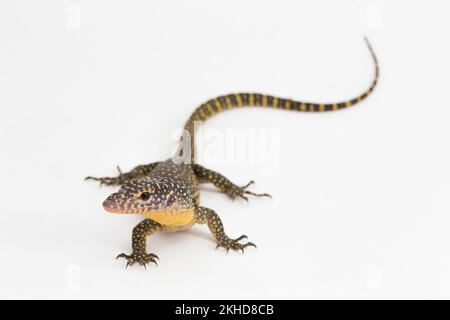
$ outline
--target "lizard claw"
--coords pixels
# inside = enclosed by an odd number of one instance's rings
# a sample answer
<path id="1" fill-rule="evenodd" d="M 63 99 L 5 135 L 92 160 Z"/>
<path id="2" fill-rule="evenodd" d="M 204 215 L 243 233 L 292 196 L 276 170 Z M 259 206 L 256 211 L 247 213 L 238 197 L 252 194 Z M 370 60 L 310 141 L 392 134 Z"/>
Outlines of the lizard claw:
<path id="1" fill-rule="evenodd" d="M 244 186 L 240 188 L 244 189 L 248 188 L 250 185 L 255 184 L 255 182 L 256 181 L 252 180 Z"/>
<path id="2" fill-rule="evenodd" d="M 158 265 L 157 261 L 155 260 L 158 259 L 159 261 L 159 257 L 155 254 L 151 253 L 150 254 L 142 253 L 132 253 L 131 255 L 127 255 L 123 253 L 120 253 L 115 259 L 124 258 L 127 260 L 126 269 L 130 266 L 131 266 L 137 263 L 141 265 L 146 269 L 146 264 L 151 263 L 155 263 L 153 264 Z"/>
<path id="3" fill-rule="evenodd" d="M 244 192 L 245 194 L 249 194 L 257 197 L 267 197 L 272 198 L 272 196 L 270 194 L 266 193 L 254 193 L 250 191 L 246 190 Z"/>
<path id="4" fill-rule="evenodd" d="M 245 195 L 250 195 L 258 197 L 268 197 L 272 198 L 271 194 L 265 193 L 255 193 L 248 190 L 246 189 L 251 185 L 256 183 L 252 180 L 244 186 L 240 187 L 235 186 L 235 187 L 231 189 L 228 193 L 230 197 L 234 200 L 237 196 L 244 200 L 248 202 L 249 201 L 247 196 Z"/>
<path id="5" fill-rule="evenodd" d="M 129 257 L 129 256 L 123 253 L 119 254 L 116 258 L 117 261 L 119 258 L 124 258 L 128 259 Z"/>
<path id="6" fill-rule="evenodd" d="M 248 239 L 246 235 L 243 235 L 235 239 L 231 239 L 227 237 L 220 239 L 217 244 L 216 249 L 220 247 L 223 247 L 227 252 L 227 254 L 231 248 L 235 251 L 242 251 L 242 253 L 244 253 L 244 249 L 251 246 L 256 248 L 255 244 L 251 242 L 244 243 L 244 244 L 238 242 L 244 239 Z"/>
<path id="7" fill-rule="evenodd" d="M 105 185 L 111 186 L 112 185 L 118 185 L 122 184 L 125 180 L 126 176 L 122 171 L 118 165 L 117 167 L 117 171 L 118 169 L 119 175 L 116 177 L 99 177 L 101 178 L 89 176 L 84 179 L 85 180 L 92 180 L 100 182 L 100 186 Z"/>
<path id="8" fill-rule="evenodd" d="M 235 239 L 234 241 L 238 241 L 249 238 L 245 235 L 241 235 L 241 236 Z"/>
<path id="9" fill-rule="evenodd" d="M 120 176 L 116 178 L 104 177 L 101 178 L 89 176 L 84 179 L 85 180 L 92 180 L 100 182 L 100 186 L 105 185 L 111 186 L 112 185 L 117 185 L 121 183 L 121 181 L 122 181 Z"/>

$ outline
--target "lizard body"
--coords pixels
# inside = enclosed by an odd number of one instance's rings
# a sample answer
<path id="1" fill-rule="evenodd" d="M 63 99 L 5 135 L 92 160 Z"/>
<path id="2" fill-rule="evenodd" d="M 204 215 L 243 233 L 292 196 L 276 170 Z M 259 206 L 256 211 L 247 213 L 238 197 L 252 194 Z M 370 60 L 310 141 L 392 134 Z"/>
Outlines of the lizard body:
<path id="1" fill-rule="evenodd" d="M 251 242 L 241 243 L 247 237 L 243 235 L 234 239 L 227 236 L 222 223 L 217 213 L 213 210 L 200 205 L 198 188 L 201 183 L 211 183 L 223 192 L 232 198 L 240 197 L 247 200 L 247 195 L 260 196 L 270 196 L 252 192 L 247 189 L 253 181 L 244 186 L 238 186 L 219 173 L 205 168 L 195 162 L 195 136 L 196 122 L 202 122 L 216 114 L 229 109 L 252 106 L 267 107 L 287 110 L 309 112 L 320 112 L 337 110 L 349 107 L 361 101 L 370 95 L 377 83 L 379 74 L 378 62 L 372 48 L 366 38 L 367 45 L 372 56 L 375 67 L 375 75 L 369 88 L 362 94 L 353 99 L 336 103 L 317 103 L 303 102 L 256 93 L 241 93 L 225 95 L 209 100 L 198 107 L 191 115 L 184 127 L 188 139 L 183 135 L 182 139 L 183 143 L 178 154 L 184 161 L 175 161 L 174 158 L 159 162 L 138 166 L 129 172 L 123 173 L 119 170 L 118 177 L 86 178 L 108 185 L 121 185 L 120 189 L 111 195 L 104 201 L 103 206 L 108 212 L 126 214 L 140 214 L 146 218 L 133 229 L 132 236 L 132 253 L 128 255 L 123 253 L 117 257 L 127 259 L 127 265 L 140 264 L 144 266 L 148 263 L 155 263 L 158 258 L 154 253 L 148 254 L 146 250 L 146 237 L 158 231 L 176 231 L 188 228 L 194 224 L 206 224 L 217 240 L 217 247 L 223 247 L 227 250 L 243 250 L 247 247 L 252 246 L 257 247 Z"/>

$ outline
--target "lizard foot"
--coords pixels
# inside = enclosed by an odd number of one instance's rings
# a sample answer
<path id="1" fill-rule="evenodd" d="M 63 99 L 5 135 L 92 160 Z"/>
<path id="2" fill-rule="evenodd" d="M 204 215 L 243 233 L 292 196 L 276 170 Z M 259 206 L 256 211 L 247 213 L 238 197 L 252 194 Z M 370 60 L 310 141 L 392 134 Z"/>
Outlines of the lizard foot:
<path id="1" fill-rule="evenodd" d="M 124 175 L 121 170 L 119 166 L 117 166 L 117 169 L 119 173 L 119 176 L 115 177 L 95 177 L 89 176 L 84 179 L 87 180 L 91 180 L 100 182 L 100 186 L 103 185 L 111 186 L 114 185 L 118 185 L 124 182 Z"/>
<path id="2" fill-rule="evenodd" d="M 127 263 L 126 268 L 128 268 L 128 266 L 131 266 L 137 263 L 141 265 L 146 269 L 146 264 L 151 263 L 158 265 L 156 260 L 160 260 L 159 259 L 157 255 L 152 253 L 148 254 L 144 253 L 137 254 L 133 253 L 131 255 L 127 255 L 123 253 L 118 255 L 116 259 L 123 258 L 127 259 Z"/>
<path id="3" fill-rule="evenodd" d="M 243 235 L 236 239 L 231 239 L 227 237 L 226 237 L 219 239 L 216 249 L 220 247 L 221 247 L 225 248 L 228 253 L 230 249 L 231 249 L 235 251 L 241 250 L 243 254 L 244 252 L 244 248 L 251 246 L 256 248 L 256 246 L 253 242 L 248 242 L 243 244 L 239 243 L 240 240 L 247 239 L 247 235 Z"/>
<path id="4" fill-rule="evenodd" d="M 230 197 L 234 200 L 236 197 L 240 197 L 248 202 L 248 197 L 245 195 L 250 195 L 258 197 L 268 197 L 272 198 L 273 197 L 269 194 L 265 193 L 255 193 L 248 190 L 246 189 L 251 185 L 255 183 L 252 179 L 247 185 L 241 187 L 235 186 L 232 188 L 227 192 Z"/>

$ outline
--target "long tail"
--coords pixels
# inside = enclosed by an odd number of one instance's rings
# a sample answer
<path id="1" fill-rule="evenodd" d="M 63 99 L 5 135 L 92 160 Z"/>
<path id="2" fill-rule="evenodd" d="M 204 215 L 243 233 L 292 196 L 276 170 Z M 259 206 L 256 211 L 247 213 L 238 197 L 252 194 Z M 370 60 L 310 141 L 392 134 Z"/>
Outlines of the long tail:
<path id="1" fill-rule="evenodd" d="M 333 103 L 318 103 L 304 102 L 281 98 L 273 96 L 256 93 L 238 93 L 219 96 L 200 105 L 191 115 L 185 125 L 184 129 L 189 134 L 190 142 L 189 140 L 190 148 L 184 144 L 180 150 L 179 156 L 187 155 L 183 151 L 186 147 L 191 152 L 187 160 L 193 165 L 195 162 L 195 123 L 204 121 L 216 114 L 229 109 L 235 108 L 255 106 L 306 112 L 320 112 L 338 110 L 346 108 L 356 104 L 369 96 L 374 89 L 377 83 L 379 75 L 379 68 L 377 58 L 367 38 L 364 38 L 373 59 L 375 70 L 375 74 L 371 86 L 362 94 L 352 99 L 345 101 Z"/>

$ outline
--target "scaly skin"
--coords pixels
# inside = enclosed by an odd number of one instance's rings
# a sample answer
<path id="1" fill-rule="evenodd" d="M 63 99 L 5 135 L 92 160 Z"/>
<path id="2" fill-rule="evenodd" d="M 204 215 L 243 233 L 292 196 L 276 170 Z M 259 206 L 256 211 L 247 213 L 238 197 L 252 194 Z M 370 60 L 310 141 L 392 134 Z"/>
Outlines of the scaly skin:
<path id="1" fill-rule="evenodd" d="M 228 109 L 250 106 L 268 107 L 294 111 L 315 112 L 338 110 L 351 106 L 363 100 L 371 94 L 378 81 L 378 65 L 376 57 L 369 43 L 366 38 L 367 44 L 375 65 L 375 74 L 371 86 L 362 94 L 351 100 L 335 103 L 317 103 L 303 102 L 255 93 L 240 93 L 221 96 L 206 102 L 198 107 L 191 115 L 185 126 L 185 134 L 182 138 L 182 144 L 176 157 L 168 160 L 139 166 L 128 172 L 122 173 L 120 168 L 118 177 L 109 177 L 97 178 L 89 176 L 86 180 L 94 180 L 106 185 L 121 185 L 120 189 L 111 195 L 104 201 L 103 205 L 106 210 L 113 213 L 130 214 L 139 214 L 147 217 L 133 229 L 132 238 L 132 251 L 130 255 L 122 253 L 117 257 L 127 259 L 127 266 L 137 264 L 145 266 L 149 263 L 156 263 L 157 256 L 152 253 L 148 254 L 146 250 L 146 237 L 158 231 L 175 231 L 182 230 L 196 224 L 206 224 L 216 239 L 218 247 L 223 247 L 227 250 L 243 251 L 248 247 L 256 247 L 252 242 L 240 243 L 248 237 L 243 235 L 235 239 L 231 238 L 225 233 L 223 224 L 217 213 L 211 209 L 200 206 L 198 186 L 202 183 L 212 183 L 224 193 L 233 198 L 239 197 L 247 200 L 247 195 L 260 196 L 270 196 L 265 193 L 255 193 L 247 190 L 253 181 L 242 187 L 236 185 L 221 174 L 205 168 L 195 163 L 195 130 L 198 122 L 202 122 L 214 115 Z"/>

